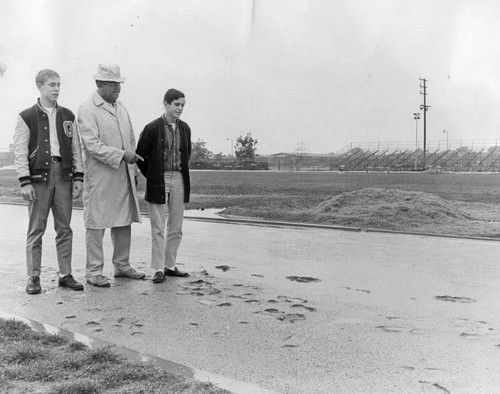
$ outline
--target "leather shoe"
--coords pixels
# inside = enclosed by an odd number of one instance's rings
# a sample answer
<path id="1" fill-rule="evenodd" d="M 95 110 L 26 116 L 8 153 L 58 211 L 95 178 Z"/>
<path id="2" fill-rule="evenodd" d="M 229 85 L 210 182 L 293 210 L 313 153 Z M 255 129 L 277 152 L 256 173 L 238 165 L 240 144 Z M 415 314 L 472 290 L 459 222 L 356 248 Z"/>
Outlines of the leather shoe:
<path id="1" fill-rule="evenodd" d="M 101 275 L 97 275 L 97 276 L 88 277 L 87 280 L 87 284 L 89 284 L 98 287 L 110 287 L 110 284 L 105 277 Z"/>
<path id="2" fill-rule="evenodd" d="M 145 274 L 138 272 L 132 268 L 129 269 L 125 271 L 117 272 L 114 275 L 115 278 L 120 278 L 139 279 L 143 279 L 145 276 Z"/>
<path id="3" fill-rule="evenodd" d="M 188 277 L 190 276 L 189 273 L 181 271 L 176 267 L 173 270 L 168 268 L 166 268 L 164 269 L 164 273 L 166 276 L 177 277 Z"/>
<path id="4" fill-rule="evenodd" d="M 59 277 L 58 283 L 59 287 L 65 287 L 74 290 L 79 291 L 84 289 L 84 286 L 80 283 L 75 280 L 71 274 L 68 274 L 63 277 Z"/>
<path id="5" fill-rule="evenodd" d="M 152 279 L 152 282 L 155 283 L 163 283 L 165 280 L 165 276 L 163 272 L 161 271 L 156 271 Z"/>
<path id="6" fill-rule="evenodd" d="M 33 277 L 29 277 L 27 282 L 26 289 L 26 293 L 29 294 L 39 294 L 41 291 L 40 279 L 39 276 L 31 276 Z"/>

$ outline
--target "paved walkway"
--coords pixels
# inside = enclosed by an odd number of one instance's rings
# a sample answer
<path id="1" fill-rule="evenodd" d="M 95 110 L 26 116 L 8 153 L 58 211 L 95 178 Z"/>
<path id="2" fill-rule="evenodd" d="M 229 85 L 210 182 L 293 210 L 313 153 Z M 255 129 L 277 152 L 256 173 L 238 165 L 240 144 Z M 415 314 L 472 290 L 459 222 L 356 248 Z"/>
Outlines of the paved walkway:
<path id="1" fill-rule="evenodd" d="M 258 387 L 283 393 L 427 393 L 495 393 L 500 385 L 500 263 L 500 242 L 306 228 L 204 222 L 191 219 L 186 220 L 179 261 L 193 277 L 185 279 L 168 279 L 165 284 L 156 285 L 149 281 L 114 280 L 110 289 L 86 287 L 84 293 L 57 289 L 54 238 L 51 228 L 44 238 L 44 266 L 41 295 L 29 296 L 24 292 L 25 276 L 24 247 L 27 217 L 26 207 L 2 205 L 0 209 L 0 310 L 158 357 L 201 371 L 250 384 L 235 392 L 259 392 Z M 133 225 L 132 261 L 136 268 L 152 273 L 148 268 L 150 251 L 149 225 L 147 217 L 142 224 Z M 83 280 L 85 255 L 82 211 L 74 211 L 74 275 Z M 105 273 L 112 278 L 112 264 L 107 261 Z M 112 247 L 107 234 L 107 258 Z"/>

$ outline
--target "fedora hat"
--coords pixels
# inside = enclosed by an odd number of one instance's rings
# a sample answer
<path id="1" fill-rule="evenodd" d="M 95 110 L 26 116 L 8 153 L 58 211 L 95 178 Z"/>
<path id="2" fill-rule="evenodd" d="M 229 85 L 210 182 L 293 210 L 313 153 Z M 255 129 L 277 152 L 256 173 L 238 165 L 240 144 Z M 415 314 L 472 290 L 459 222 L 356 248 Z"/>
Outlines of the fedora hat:
<path id="1" fill-rule="evenodd" d="M 97 69 L 97 73 L 93 77 L 96 81 L 119 82 L 124 82 L 125 78 L 121 77 L 120 71 L 120 67 L 118 65 L 106 64 L 99 64 Z"/>

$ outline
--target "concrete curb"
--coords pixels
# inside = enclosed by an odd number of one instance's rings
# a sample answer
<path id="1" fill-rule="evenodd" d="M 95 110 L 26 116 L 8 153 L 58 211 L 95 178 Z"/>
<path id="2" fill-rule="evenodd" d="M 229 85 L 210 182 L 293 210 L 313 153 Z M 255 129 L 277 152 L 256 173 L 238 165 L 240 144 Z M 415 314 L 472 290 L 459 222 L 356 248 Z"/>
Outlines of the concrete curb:
<path id="1" fill-rule="evenodd" d="M 461 239 L 491 241 L 500 241 L 500 238 L 466 236 L 447 234 L 439 234 L 390 230 L 355 227 L 332 225 L 310 224 L 306 223 L 288 222 L 253 219 L 233 218 L 226 217 L 214 218 L 191 216 L 185 216 L 184 219 L 189 220 L 205 222 L 220 223 L 267 226 L 291 227 L 298 228 L 309 228 L 324 229 L 357 232 L 368 232 L 418 236 Z M 26 203 L 20 202 L 0 202 L 1 204 L 12 205 L 26 205 Z M 140 212 L 143 216 L 148 217 L 148 212 Z M 76 210 L 84 210 L 80 207 L 72 207 Z"/>
<path id="2" fill-rule="evenodd" d="M 59 335 L 70 340 L 80 342 L 93 349 L 105 347 L 112 347 L 117 353 L 129 360 L 140 363 L 148 363 L 174 374 L 183 376 L 189 379 L 204 382 L 210 382 L 218 387 L 230 391 L 235 394 L 279 394 L 278 392 L 262 388 L 254 384 L 243 382 L 205 371 L 196 369 L 161 358 L 153 356 L 108 342 L 103 340 L 92 338 L 82 334 L 59 328 L 23 317 L 14 315 L 0 311 L 0 318 L 17 320 L 28 324 L 33 330 L 54 335 Z"/>

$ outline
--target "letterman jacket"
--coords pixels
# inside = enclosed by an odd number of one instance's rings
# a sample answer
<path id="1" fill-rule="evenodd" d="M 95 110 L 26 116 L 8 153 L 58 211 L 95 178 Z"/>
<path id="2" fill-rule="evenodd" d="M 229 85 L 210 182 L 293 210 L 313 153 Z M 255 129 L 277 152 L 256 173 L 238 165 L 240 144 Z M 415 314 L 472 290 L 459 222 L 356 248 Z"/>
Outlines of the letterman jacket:
<path id="1" fill-rule="evenodd" d="M 51 161 L 49 119 L 48 115 L 38 100 L 35 105 L 21 112 L 18 117 L 14 138 L 14 147 L 15 163 L 21 187 L 36 182 L 49 183 Z M 64 178 L 69 181 L 83 181 L 83 168 L 81 148 L 74 115 L 70 110 L 56 104 L 56 131 L 60 147 L 61 164 L 63 169 Z"/>
<path id="2" fill-rule="evenodd" d="M 162 116 L 146 125 L 138 141 L 136 153 L 142 157 L 145 161 L 137 161 L 137 165 L 142 173 L 146 178 L 146 187 L 145 200 L 150 203 L 165 204 L 164 157 L 165 135 L 165 122 Z M 177 123 L 180 134 L 181 173 L 183 178 L 184 188 L 184 202 L 188 204 L 190 197 L 190 185 L 189 162 L 191 154 L 191 130 L 187 123 L 178 118 Z"/>

